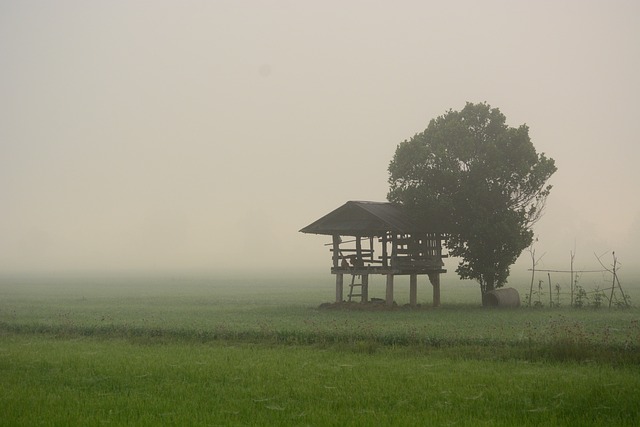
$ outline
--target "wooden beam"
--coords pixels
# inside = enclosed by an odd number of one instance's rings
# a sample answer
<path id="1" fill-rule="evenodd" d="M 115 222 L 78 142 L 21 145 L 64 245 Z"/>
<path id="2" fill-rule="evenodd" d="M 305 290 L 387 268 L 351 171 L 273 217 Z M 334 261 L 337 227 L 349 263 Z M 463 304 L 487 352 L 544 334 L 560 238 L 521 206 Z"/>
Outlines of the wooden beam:
<path id="1" fill-rule="evenodd" d="M 344 248 L 339 251 L 343 253 L 348 253 L 352 252 L 357 253 L 357 249 L 352 249 Z M 372 251 L 368 249 L 361 249 L 361 252 L 364 253 L 368 254 L 372 253 Z M 334 252 L 334 250 L 330 248 L 330 252 Z"/>

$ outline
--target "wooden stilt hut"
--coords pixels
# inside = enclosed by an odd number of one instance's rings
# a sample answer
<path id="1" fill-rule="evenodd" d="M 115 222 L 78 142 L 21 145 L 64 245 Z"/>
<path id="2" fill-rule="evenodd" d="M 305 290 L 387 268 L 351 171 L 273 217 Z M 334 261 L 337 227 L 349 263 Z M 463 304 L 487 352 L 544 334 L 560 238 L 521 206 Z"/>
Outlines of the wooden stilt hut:
<path id="1" fill-rule="evenodd" d="M 426 226 L 418 226 L 399 206 L 386 202 L 350 201 L 299 231 L 305 233 L 327 235 L 332 236 L 331 248 L 332 258 L 331 273 L 336 275 L 336 303 L 344 302 L 344 276 L 351 277 L 348 298 L 360 297 L 361 302 L 369 302 L 368 286 L 370 274 L 386 275 L 386 287 L 385 304 L 392 306 L 394 299 L 394 276 L 399 275 L 410 275 L 410 306 L 417 306 L 417 277 L 422 274 L 428 276 L 433 288 L 433 306 L 440 305 L 440 274 L 445 273 L 442 250 L 442 235 Z M 358 276 L 362 281 L 355 283 Z"/>

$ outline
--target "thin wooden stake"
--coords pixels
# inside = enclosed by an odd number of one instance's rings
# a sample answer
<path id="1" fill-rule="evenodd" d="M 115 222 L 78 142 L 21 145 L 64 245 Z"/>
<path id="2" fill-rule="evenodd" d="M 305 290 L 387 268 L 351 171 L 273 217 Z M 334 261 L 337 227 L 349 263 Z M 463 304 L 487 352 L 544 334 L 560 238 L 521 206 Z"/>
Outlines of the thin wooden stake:
<path id="1" fill-rule="evenodd" d="M 609 301 L 609 308 L 611 308 L 611 306 L 614 294 L 616 281 L 616 261 L 615 252 L 612 253 L 614 259 L 612 275 L 612 282 L 611 295 Z"/>
<path id="2" fill-rule="evenodd" d="M 574 301 L 574 273 L 573 269 L 574 263 L 575 253 L 572 251 L 570 251 L 571 260 L 570 263 L 571 270 L 570 271 L 570 278 L 571 282 L 570 283 L 570 295 L 571 293 L 570 300 L 570 306 L 573 307 Z"/>
<path id="3" fill-rule="evenodd" d="M 532 260 L 532 271 L 530 287 L 530 291 L 528 301 L 529 308 L 532 304 L 532 294 L 535 275 L 535 269 L 536 265 L 535 258 L 535 249 L 532 250 L 530 247 L 530 251 Z"/>

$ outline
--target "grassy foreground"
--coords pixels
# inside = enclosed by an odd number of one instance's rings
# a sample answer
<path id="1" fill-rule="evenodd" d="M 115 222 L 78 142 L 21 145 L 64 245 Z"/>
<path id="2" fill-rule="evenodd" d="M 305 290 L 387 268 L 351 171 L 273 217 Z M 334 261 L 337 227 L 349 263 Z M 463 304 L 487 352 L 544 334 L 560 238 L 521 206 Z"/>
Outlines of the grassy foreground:
<path id="1" fill-rule="evenodd" d="M 484 310 L 464 301 L 465 295 L 439 309 L 365 312 L 317 309 L 317 303 L 330 299 L 331 285 L 266 282 L 257 292 L 253 282 L 215 281 L 208 279 L 141 280 L 87 279 L 25 280 L 5 277 L 0 288 L 0 425 L 510 425 L 639 425 L 640 415 L 637 393 L 640 388 L 640 310 L 544 309 Z"/>
<path id="2" fill-rule="evenodd" d="M 485 360 L 453 360 L 437 353 L 422 353 L 399 348 L 381 348 L 373 354 L 329 348 L 321 349 L 305 346 L 273 346 L 249 344 L 188 344 L 178 343 L 140 344 L 117 339 L 62 339 L 37 335 L 33 336 L 3 336 L 0 356 L 2 423 L 6 425 L 415 425 L 636 425 L 639 421 L 637 395 L 640 384 L 637 367 L 613 367 L 599 364 L 505 362 Z"/>

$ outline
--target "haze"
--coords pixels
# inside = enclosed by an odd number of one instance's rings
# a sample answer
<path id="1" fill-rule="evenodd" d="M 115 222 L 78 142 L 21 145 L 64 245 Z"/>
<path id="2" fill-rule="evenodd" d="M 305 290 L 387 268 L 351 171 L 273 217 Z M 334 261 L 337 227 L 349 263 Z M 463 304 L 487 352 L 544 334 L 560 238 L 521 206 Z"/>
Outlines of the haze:
<path id="1" fill-rule="evenodd" d="M 615 252 L 627 269 L 633 270 L 640 251 L 639 145 L 640 123 L 640 2 L 628 1 L 303 2 L 299 1 L 0 1 L 0 272 L 78 270 L 243 270 L 329 269 L 329 256 L 324 237 L 299 234 L 298 230 L 349 200 L 386 200 L 387 168 L 398 143 L 425 129 L 430 119 L 470 102 L 486 102 L 502 110 L 511 126 L 527 123 L 536 149 L 555 159 L 558 168 L 544 218 L 535 227 L 538 254 L 547 253 L 538 268 L 568 268 L 569 250 L 577 251 L 577 268 L 594 265 L 593 253 Z M 526 269 L 529 255 L 524 253 L 518 268 Z"/>

